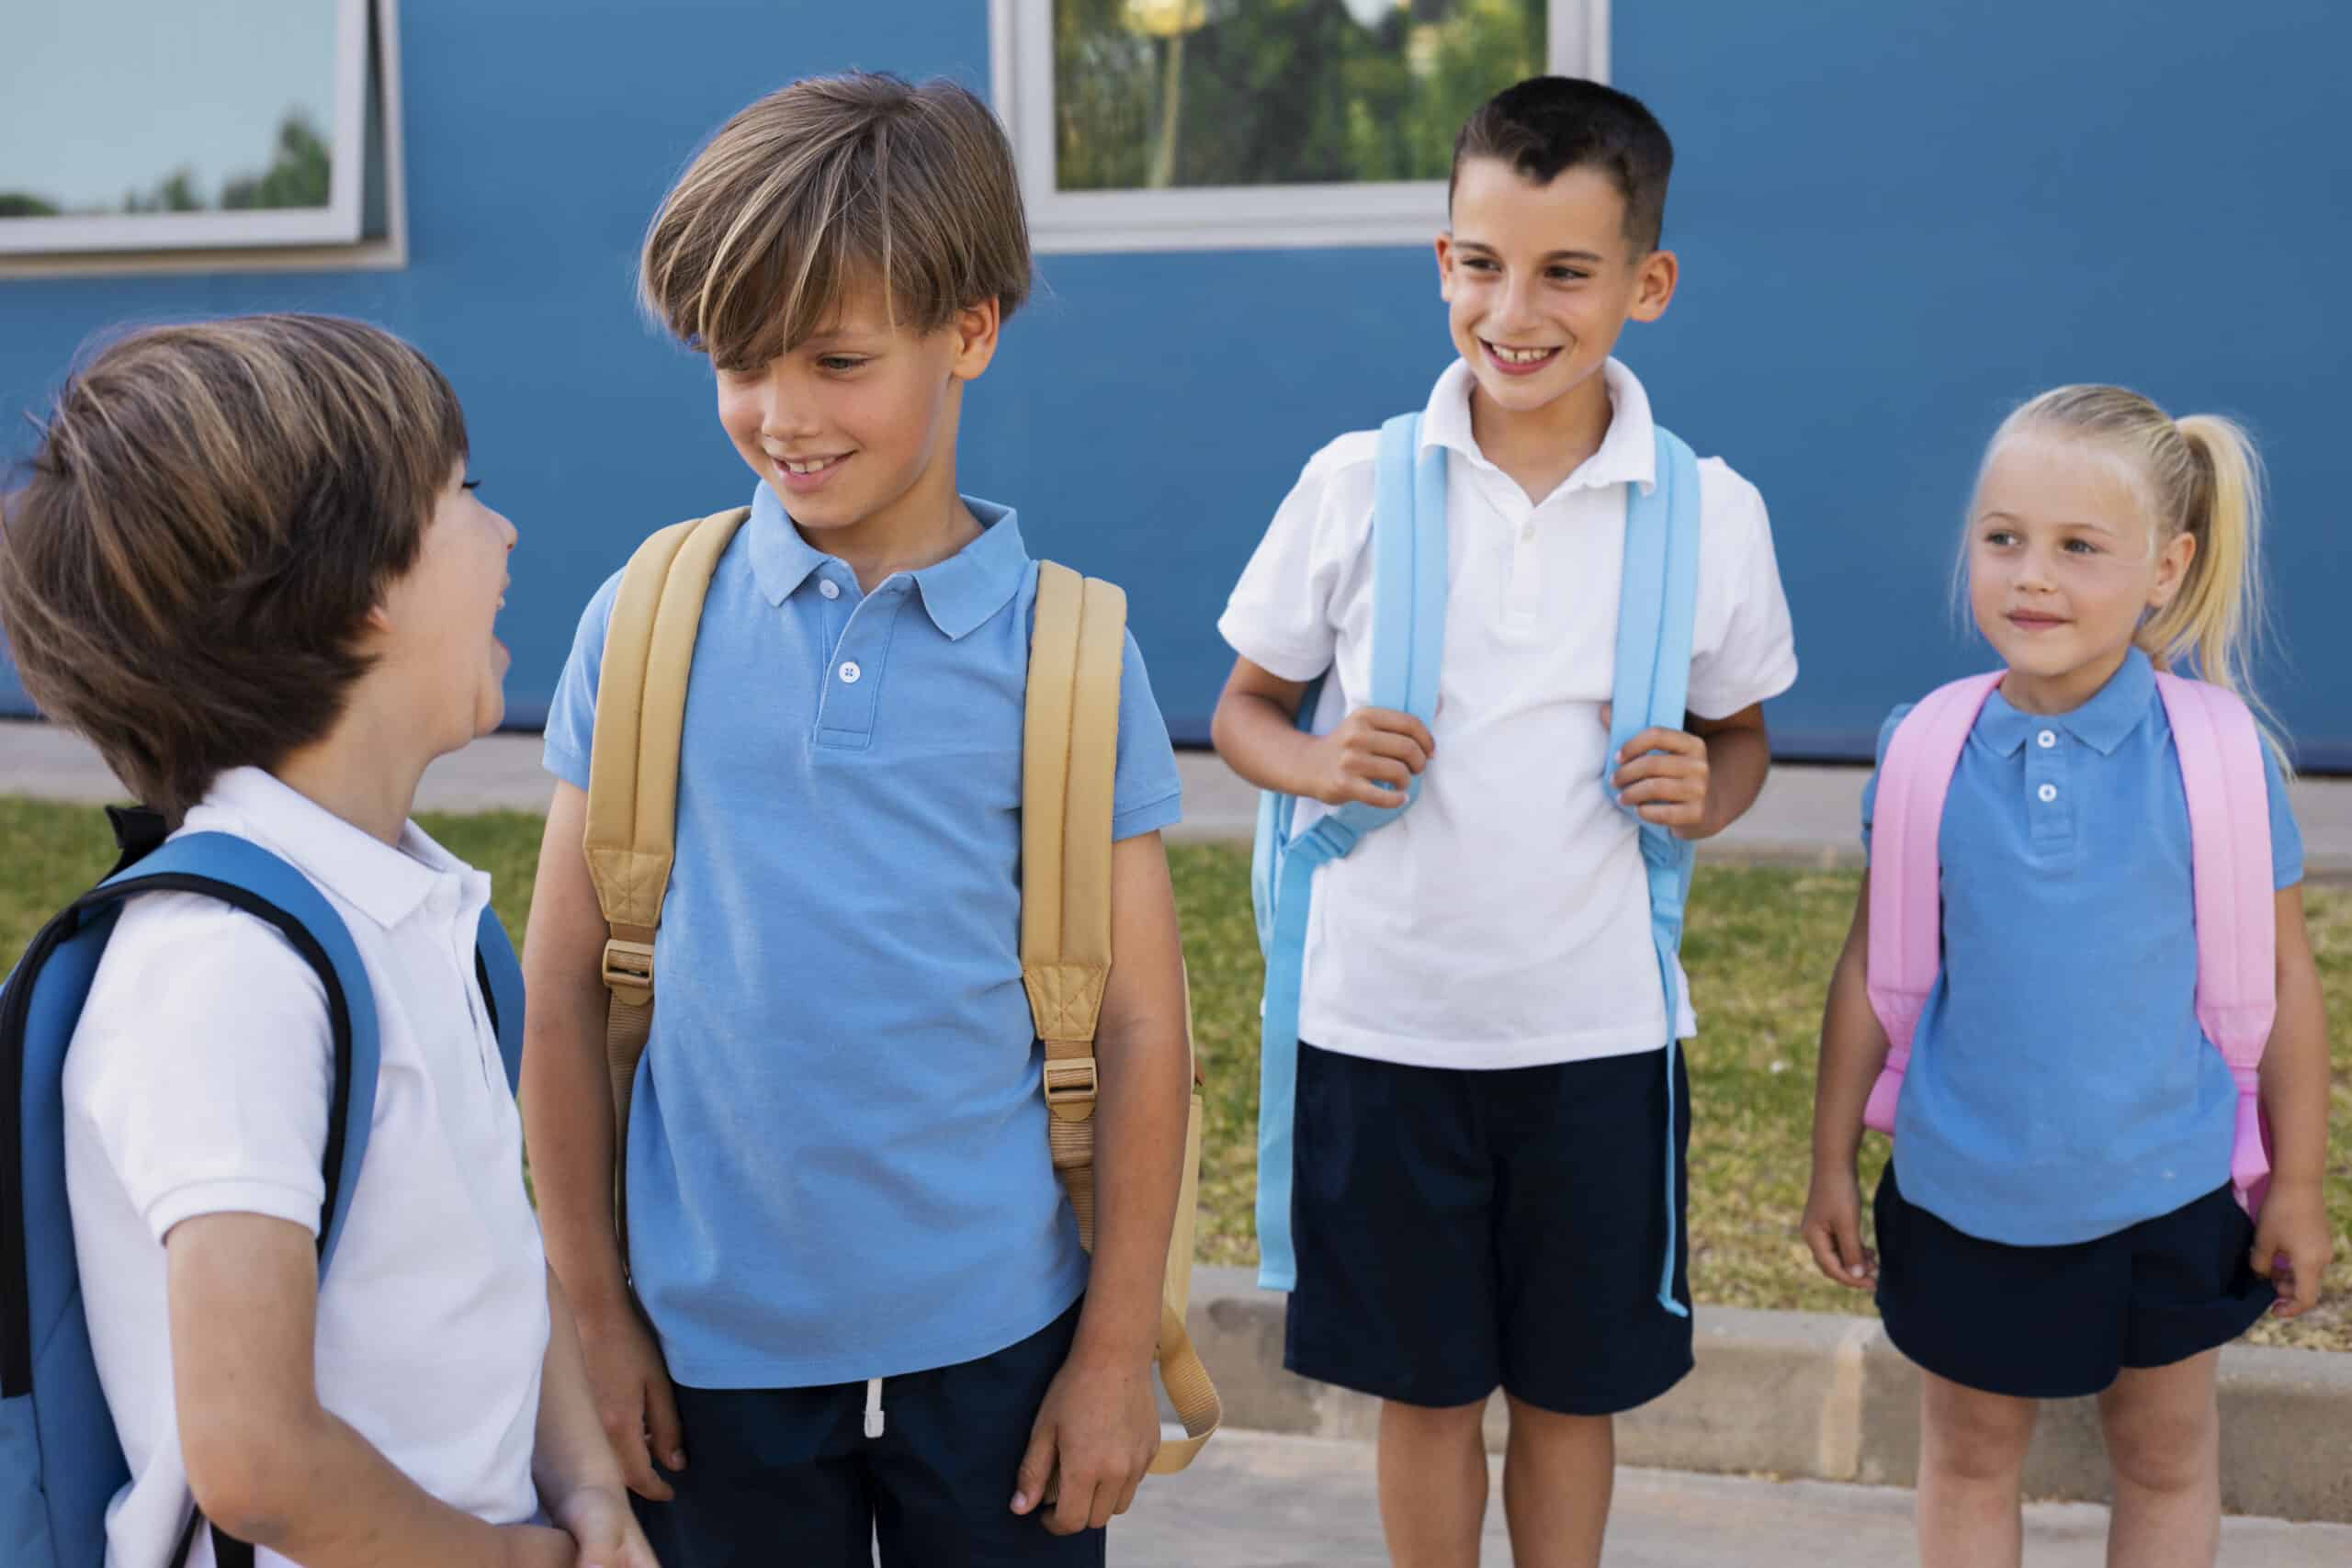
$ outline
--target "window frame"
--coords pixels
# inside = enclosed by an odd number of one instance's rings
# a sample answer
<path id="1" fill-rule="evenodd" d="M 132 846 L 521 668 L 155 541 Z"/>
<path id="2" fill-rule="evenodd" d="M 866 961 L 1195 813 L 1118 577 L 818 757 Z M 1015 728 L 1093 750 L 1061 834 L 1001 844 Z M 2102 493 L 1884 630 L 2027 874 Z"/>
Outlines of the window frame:
<path id="1" fill-rule="evenodd" d="M 1051 0 L 989 0 L 990 96 L 1013 146 L 1035 250 L 1045 253 L 1295 248 L 1424 243 L 1444 224 L 1444 182 L 1441 180 L 1180 187 L 1175 189 L 1066 192 L 1054 187 L 1055 115 Z M 1547 71 L 1608 81 L 1611 0 L 1547 0 Z"/>
<path id="2" fill-rule="evenodd" d="M 126 274 L 399 268 L 407 263 L 404 151 L 401 106 L 397 0 L 334 0 L 338 7 L 334 158 L 328 206 L 322 209 L 151 214 L 65 215 L 0 220 L 0 278 Z M 379 143 L 383 233 L 367 233 L 369 167 L 379 150 L 367 136 L 372 84 Z"/>

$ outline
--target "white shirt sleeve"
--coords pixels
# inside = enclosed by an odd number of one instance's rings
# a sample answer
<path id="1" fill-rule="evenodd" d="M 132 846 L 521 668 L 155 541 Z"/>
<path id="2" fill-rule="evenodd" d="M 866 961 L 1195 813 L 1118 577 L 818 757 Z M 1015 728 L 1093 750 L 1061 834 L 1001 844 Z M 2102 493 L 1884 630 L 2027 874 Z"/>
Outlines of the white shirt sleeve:
<path id="1" fill-rule="evenodd" d="M 1697 626 L 1687 706 L 1703 718 L 1723 718 L 1787 691 L 1793 683 L 1798 671 L 1790 613 L 1779 574 L 1765 502 L 1756 487 L 1717 458 L 1701 463 L 1702 524 Z"/>
<path id="2" fill-rule="evenodd" d="M 200 895 L 153 894 L 127 907 L 99 964 L 70 1049 L 63 1085 L 67 1113 L 85 1122 L 128 1198 L 159 1244 L 181 1220 L 214 1213 L 251 1213 L 290 1221 L 316 1235 L 324 1190 L 322 1170 L 332 1085 L 333 1046 L 323 987 L 313 971 L 276 930 L 256 918 Z"/>
<path id="3" fill-rule="evenodd" d="M 1324 674 L 1332 665 L 1339 632 L 1332 608 L 1342 581 L 1355 566 L 1370 533 L 1371 461 L 1378 433 L 1357 433 L 1336 440 L 1311 457 L 1276 514 L 1239 580 L 1218 623 L 1219 632 L 1239 655 L 1283 680 L 1305 682 Z"/>

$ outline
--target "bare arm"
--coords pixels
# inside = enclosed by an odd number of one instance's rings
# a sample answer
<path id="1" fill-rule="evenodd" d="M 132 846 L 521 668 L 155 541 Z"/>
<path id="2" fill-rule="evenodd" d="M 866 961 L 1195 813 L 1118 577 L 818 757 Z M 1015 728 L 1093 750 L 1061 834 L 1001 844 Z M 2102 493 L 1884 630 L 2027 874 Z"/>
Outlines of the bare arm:
<path id="1" fill-rule="evenodd" d="M 168 1303 L 175 1406 L 190 1485 L 203 1516 L 232 1536 L 317 1568 L 394 1568 L 420 1562 L 461 1568 L 572 1568 L 575 1542 L 562 1530 L 526 1526 L 495 1527 L 440 1502 L 414 1483 L 350 1427 L 319 1404 L 313 1375 L 318 1256 L 311 1235 L 297 1224 L 251 1213 L 220 1213 L 185 1220 L 166 1236 Z"/>
<path id="2" fill-rule="evenodd" d="M 1190 1090 L 1182 957 L 1173 897 L 1160 837 L 1154 832 L 1122 840 L 1114 847 L 1112 908 L 1114 964 L 1105 991 L 1095 1047 L 1101 1088 L 1095 1118 L 1097 1219 L 1090 1281 L 1075 1342 L 1041 1409 L 1016 1480 L 1015 1512 L 1037 1508 L 1057 1465 L 1059 1495 L 1045 1522 L 1057 1534 L 1100 1527 L 1126 1507 L 1159 1443 L 1150 1374 L 1170 1231 L 1181 1181 Z"/>
<path id="3" fill-rule="evenodd" d="M 673 1491 L 650 1467 L 655 1453 L 673 1470 L 683 1468 L 683 1446 L 672 1391 L 657 1348 L 628 1289 L 613 1214 L 615 1168 L 613 1100 L 604 1055 L 608 993 L 602 981 L 602 956 L 607 933 L 582 849 L 587 806 L 585 792 L 560 782 L 550 803 L 522 958 L 529 997 L 521 1088 L 522 1114 L 547 1253 L 571 1306 L 598 1415 L 630 1488 L 652 1500 L 668 1501 Z"/>
<path id="4" fill-rule="evenodd" d="M 534 1480 L 542 1503 L 551 1517 L 575 1539 L 580 1563 L 604 1568 L 657 1568 L 653 1555 L 634 1517 L 617 1461 L 601 1426 L 570 1306 L 558 1277 L 550 1268 L 547 1277 L 550 1321 L 548 1343 L 543 1361 L 540 1405 L 535 1436 Z"/>
<path id="5" fill-rule="evenodd" d="M 1244 659 L 1238 659 L 1212 719 L 1212 739 L 1221 757 L 1242 777 L 1261 787 L 1339 806 L 1354 800 L 1383 807 L 1399 804 L 1411 776 L 1421 772 L 1434 754 L 1434 739 L 1419 718 L 1391 710 L 1366 707 L 1351 710 L 1335 731 L 1318 738 L 1298 730 L 1295 720 L 1306 684 L 1285 680 Z"/>
<path id="6" fill-rule="evenodd" d="M 1884 1065 L 1890 1044 L 1867 997 L 1869 873 L 1862 879 L 1854 917 L 1831 977 L 1822 1026 L 1813 1136 L 1813 1177 L 1802 1233 L 1818 1266 L 1832 1280 L 1856 1288 L 1867 1287 L 1874 1274 L 1874 1261 L 1861 1245 L 1856 1160 L 1863 1131 L 1863 1114 L 1871 1089 Z"/>
<path id="7" fill-rule="evenodd" d="M 2278 1285 L 2278 1316 L 2296 1317 L 2315 1305 L 2334 1247 L 2323 1191 L 2330 1082 L 2330 1060 L 2324 1003 L 2298 884 L 2276 893 L 2277 1015 L 2261 1067 L 2260 1100 L 2271 1131 L 2273 1171 L 2257 1223 L 2252 1267 Z"/>

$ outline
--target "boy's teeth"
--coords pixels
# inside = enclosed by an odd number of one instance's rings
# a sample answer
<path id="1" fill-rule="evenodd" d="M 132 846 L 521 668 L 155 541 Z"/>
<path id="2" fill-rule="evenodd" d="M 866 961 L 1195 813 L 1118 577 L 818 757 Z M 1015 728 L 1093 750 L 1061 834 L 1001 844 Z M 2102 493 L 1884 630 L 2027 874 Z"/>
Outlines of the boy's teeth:
<path id="1" fill-rule="evenodd" d="M 1517 349 L 1498 344 L 1489 344 L 1499 358 L 1514 363 L 1532 363 L 1548 356 L 1554 350 L 1547 348 Z"/>
<path id="2" fill-rule="evenodd" d="M 839 459 L 825 459 L 802 462 L 786 461 L 784 466 L 791 472 L 804 475 L 815 473 L 830 466 Z"/>

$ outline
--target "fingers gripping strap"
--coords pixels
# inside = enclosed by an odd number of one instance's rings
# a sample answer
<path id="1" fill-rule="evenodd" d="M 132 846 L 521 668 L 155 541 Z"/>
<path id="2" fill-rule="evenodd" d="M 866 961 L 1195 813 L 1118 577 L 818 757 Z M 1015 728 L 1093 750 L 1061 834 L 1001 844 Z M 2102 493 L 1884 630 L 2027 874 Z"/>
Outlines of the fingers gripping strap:
<path id="1" fill-rule="evenodd" d="M 2232 1168 L 2233 1184 L 2248 1213 L 2257 1210 L 2271 1169 L 2259 1102 L 2259 1067 L 2276 1016 L 2276 924 L 2267 795 L 2260 733 L 2244 702 L 2211 684 L 2161 673 L 2156 678 L 2175 741 L 2189 818 L 2198 972 L 2196 1008 L 2200 1025 L 2229 1065 L 2239 1091 Z"/>
<path id="2" fill-rule="evenodd" d="M 1940 882 L 1939 840 L 1943 808 L 1953 773 L 1983 705 L 2002 676 L 1995 671 L 1947 684 L 1925 697 L 1897 727 L 1879 772 L 1871 830 L 1866 985 L 1869 1000 L 1889 1040 L 1888 1055 L 1864 1111 L 1865 1125 L 1891 1135 L 1917 1019 L 1940 967 Z"/>

